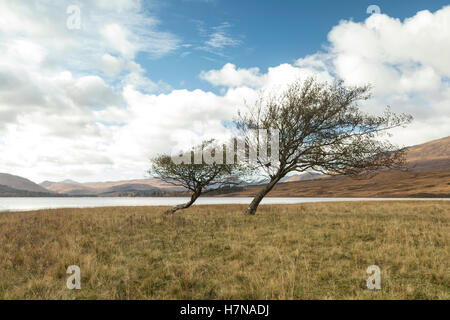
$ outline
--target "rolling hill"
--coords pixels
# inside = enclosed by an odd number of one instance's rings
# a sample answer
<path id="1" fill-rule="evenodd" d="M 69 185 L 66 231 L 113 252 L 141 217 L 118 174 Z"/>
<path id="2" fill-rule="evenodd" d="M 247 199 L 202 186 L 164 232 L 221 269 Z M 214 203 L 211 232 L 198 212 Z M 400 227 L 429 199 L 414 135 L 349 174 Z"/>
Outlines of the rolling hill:
<path id="1" fill-rule="evenodd" d="M 118 196 L 161 196 L 170 194 L 176 192 L 181 192 L 185 190 L 183 188 L 177 187 L 154 178 L 150 178 L 148 179 L 139 179 L 119 181 L 84 183 L 51 182 L 47 181 L 40 184 L 50 191 L 63 194 L 74 195 Z"/>
<path id="2" fill-rule="evenodd" d="M 54 193 L 44 192 L 37 192 L 22 190 L 15 189 L 4 185 L 0 185 L 0 197 L 50 197 L 65 196 L 63 195 L 59 195 Z"/>
<path id="3" fill-rule="evenodd" d="M 450 171 L 450 136 L 441 139 L 435 140 L 419 145 L 408 148 L 407 161 L 407 165 L 408 169 L 414 172 L 437 171 Z"/>
<path id="4" fill-rule="evenodd" d="M 25 178 L 5 173 L 0 173 L 0 185 L 6 186 L 13 189 L 34 192 L 38 192 L 49 193 L 50 191 L 43 187 Z"/>
<path id="5" fill-rule="evenodd" d="M 286 177 L 279 182 L 285 183 L 288 182 L 300 181 L 313 180 L 318 178 L 322 176 L 322 174 L 321 173 L 309 172 L 305 172 L 307 173 L 295 174 L 291 176 L 287 177 Z"/>
<path id="6" fill-rule="evenodd" d="M 332 177 L 315 173 L 304 173 L 287 177 L 274 188 L 268 195 L 274 197 L 450 197 L 450 136 L 408 148 L 407 159 L 407 171 L 384 171 L 366 179 L 354 179 L 347 177 Z M 185 196 L 185 190 L 154 178 L 88 183 L 80 183 L 69 179 L 59 182 L 45 181 L 38 185 L 28 179 L 0 172 L 0 196 L 53 196 L 57 195 L 82 196 L 108 196 L 112 197 L 131 196 Z M 210 195 L 216 196 L 253 196 L 259 189 L 264 180 L 260 180 L 246 187 L 231 189 L 221 192 L 215 192 Z"/>
<path id="7" fill-rule="evenodd" d="M 450 171 L 423 172 L 388 171 L 390 172 L 382 172 L 367 179 L 355 179 L 348 177 L 326 177 L 319 179 L 281 183 L 275 186 L 273 190 L 267 195 L 270 197 L 437 197 L 441 198 L 446 197 L 450 197 Z M 244 188 L 241 192 L 225 194 L 221 196 L 237 196 L 252 197 L 260 190 L 261 186 L 251 186 Z"/>
<path id="8" fill-rule="evenodd" d="M 302 175 L 294 176 L 275 186 L 268 196 L 273 197 L 450 197 L 450 136 L 408 148 L 406 164 L 407 171 L 384 171 L 364 179 L 355 179 L 348 177 L 315 176 L 302 181 Z M 223 196 L 254 196 L 262 186 L 248 186 L 240 192 L 227 194 Z"/>

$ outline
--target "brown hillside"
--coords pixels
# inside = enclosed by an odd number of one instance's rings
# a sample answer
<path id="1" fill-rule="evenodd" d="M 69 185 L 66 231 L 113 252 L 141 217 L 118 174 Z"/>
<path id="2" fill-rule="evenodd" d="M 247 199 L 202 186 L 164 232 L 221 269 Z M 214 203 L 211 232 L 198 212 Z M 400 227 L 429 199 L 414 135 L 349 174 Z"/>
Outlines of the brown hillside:
<path id="1" fill-rule="evenodd" d="M 149 191 L 155 188 L 165 190 L 176 191 L 180 189 L 169 184 L 165 183 L 160 180 L 153 178 L 148 179 L 139 179 L 119 181 L 98 182 L 90 183 L 66 183 L 60 182 L 46 183 L 46 189 L 53 191 L 53 192 L 69 194 L 75 195 L 76 194 L 95 195 L 111 191 L 111 189 L 116 188 L 122 186 L 132 186 L 130 185 L 139 186 L 137 190 L 145 190 L 147 185 Z"/>
<path id="2" fill-rule="evenodd" d="M 407 154 L 407 167 L 409 171 L 416 172 L 445 171 L 450 171 L 450 137 L 440 139 L 431 141 L 420 145 L 409 147 Z M 311 180 L 326 177 L 322 175 L 311 173 L 302 173 L 300 174 L 294 175 L 283 180 L 283 182 L 289 182 Z"/>
<path id="3" fill-rule="evenodd" d="M 445 172 L 441 171 L 437 172 L 411 172 L 391 171 L 380 173 L 368 179 L 353 179 L 349 177 L 345 177 L 327 178 L 278 184 L 269 194 L 270 197 L 450 197 L 450 171 Z M 253 196 L 260 190 L 260 186 L 246 187 L 242 192 L 226 194 L 225 196 Z"/>
<path id="4" fill-rule="evenodd" d="M 299 174 L 285 179 L 284 183 L 280 183 L 269 195 L 279 197 L 301 196 L 310 197 L 395 197 L 422 196 L 442 196 L 448 197 L 450 193 L 450 176 L 450 136 L 408 148 L 407 165 L 409 172 L 401 172 L 395 171 L 383 172 L 369 179 L 357 180 L 346 177 L 332 178 L 325 176 L 316 176 L 310 173 Z M 139 185 L 139 190 L 143 190 L 146 184 L 151 191 L 155 188 L 167 191 L 181 191 L 180 189 L 154 178 L 90 183 L 44 183 L 47 189 L 55 192 L 76 195 L 84 194 L 89 195 L 96 195 L 111 192 L 112 188 L 123 186 Z M 255 194 L 259 186 L 246 187 L 243 192 L 226 194 L 226 196 L 249 196 Z"/>
<path id="5" fill-rule="evenodd" d="M 450 136 L 408 148 L 407 157 L 407 172 L 399 171 L 385 171 L 366 179 L 353 179 L 349 177 L 337 177 L 321 176 L 305 181 L 295 181 L 295 177 L 302 177 L 302 175 L 296 176 L 285 182 L 278 185 L 267 195 L 273 197 L 450 197 Z M 226 194 L 226 196 L 253 196 L 262 187 L 258 186 L 246 187 L 242 192 Z"/>
<path id="6" fill-rule="evenodd" d="M 450 136 L 448 137 L 431 141 L 420 145 L 409 148 L 407 156 L 407 164 L 409 169 L 413 171 L 421 172 L 426 171 L 450 171 Z"/>
<path id="7" fill-rule="evenodd" d="M 0 185 L 6 186 L 13 189 L 26 191 L 33 192 L 40 192 L 45 193 L 49 192 L 48 190 L 33 182 L 25 178 L 9 174 L 4 173 L 0 173 Z"/>

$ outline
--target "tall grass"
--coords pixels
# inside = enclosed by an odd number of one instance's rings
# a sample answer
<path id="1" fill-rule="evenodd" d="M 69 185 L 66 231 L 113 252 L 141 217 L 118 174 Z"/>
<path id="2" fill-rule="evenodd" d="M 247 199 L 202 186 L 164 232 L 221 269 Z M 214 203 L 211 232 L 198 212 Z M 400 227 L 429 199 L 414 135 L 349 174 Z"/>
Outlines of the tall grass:
<path id="1" fill-rule="evenodd" d="M 0 213 L 0 299 L 335 299 L 450 299 L 450 203 L 441 201 L 393 202 L 351 202 L 261 206 L 256 216 L 246 216 L 242 214 L 244 207 L 239 205 L 216 205 L 194 206 L 183 213 L 168 217 L 163 215 L 164 207 L 65 209 L 15 213 Z M 81 269 L 81 290 L 66 289 L 66 270 L 69 265 L 78 265 Z M 381 268 L 381 290 L 368 290 L 366 268 L 374 264 Z"/>

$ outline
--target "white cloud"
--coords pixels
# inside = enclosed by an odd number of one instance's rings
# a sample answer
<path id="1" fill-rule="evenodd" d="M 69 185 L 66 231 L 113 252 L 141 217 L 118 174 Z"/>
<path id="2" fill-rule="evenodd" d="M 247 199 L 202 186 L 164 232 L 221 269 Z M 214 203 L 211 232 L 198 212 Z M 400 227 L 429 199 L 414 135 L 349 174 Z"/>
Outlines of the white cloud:
<path id="1" fill-rule="evenodd" d="M 362 23 L 343 21 L 332 29 L 328 36 L 330 43 L 330 52 L 326 60 L 331 65 L 336 76 L 343 79 L 348 85 L 360 85 L 369 83 L 373 85 L 374 98 L 362 107 L 370 112 L 378 112 L 386 105 L 391 105 L 394 111 L 411 113 L 416 119 L 408 128 L 394 131 L 393 140 L 406 145 L 415 144 L 450 135 L 450 84 L 448 80 L 450 75 L 450 28 L 450 5 L 435 12 L 421 11 L 409 18 L 402 21 L 383 14 L 372 15 Z"/>
<path id="2" fill-rule="evenodd" d="M 335 59 L 336 73 L 350 83 L 358 84 L 369 81 L 376 84 L 376 91 L 386 94 L 396 92 L 427 91 L 434 88 L 438 89 L 437 83 L 441 77 L 450 77 L 450 60 L 447 58 L 450 54 L 450 6 L 434 12 L 420 11 L 414 16 L 403 21 L 382 14 L 372 15 L 363 23 L 357 23 L 349 21 L 343 21 L 332 29 L 328 36 Z M 425 84 L 429 79 L 432 84 Z"/>
<path id="3" fill-rule="evenodd" d="M 105 75 L 110 76 L 114 76 L 120 73 L 122 70 L 124 66 L 124 62 L 117 58 L 109 54 L 104 54 L 101 59 L 100 62 L 100 68 Z"/>
<path id="4" fill-rule="evenodd" d="M 139 9 L 140 7 L 140 1 L 138 0 L 96 0 L 97 4 L 100 8 L 109 9 L 113 8 L 115 10 L 119 12 L 121 12 L 132 9 Z"/>
<path id="5" fill-rule="evenodd" d="M 221 70 L 201 71 L 200 78 L 207 81 L 216 86 L 238 87 L 241 86 L 258 87 L 262 86 L 262 76 L 259 71 L 259 68 L 241 69 L 236 69 L 236 66 L 230 63 L 226 63 Z"/>
<path id="6" fill-rule="evenodd" d="M 370 83 L 373 87 L 373 98 L 361 106 L 364 110 L 374 113 L 380 112 L 389 104 L 394 111 L 410 113 L 415 117 L 415 121 L 408 128 L 394 131 L 393 141 L 405 145 L 410 145 L 450 135 L 450 73 L 450 40 L 450 6 L 434 12 L 422 11 L 403 21 L 383 14 L 371 15 L 365 22 L 342 21 L 329 32 L 329 49 L 324 53 L 318 53 L 298 59 L 293 65 L 285 64 L 270 68 L 264 74 L 257 68 L 241 69 L 232 64 L 227 64 L 220 70 L 203 71 L 199 76 L 214 85 L 235 88 L 246 86 L 257 89 L 282 88 L 283 84 L 298 78 L 314 75 L 320 80 L 330 81 L 334 78 L 343 79 L 347 85 L 364 85 Z"/>
<path id="7" fill-rule="evenodd" d="M 223 48 L 227 46 L 236 46 L 242 43 L 241 42 L 241 41 L 237 39 L 233 39 L 232 37 L 228 35 L 227 31 L 231 26 L 229 23 L 225 22 L 220 25 L 213 28 L 214 31 L 210 36 L 209 40 L 205 41 L 207 45 L 213 48 Z"/>
<path id="8" fill-rule="evenodd" d="M 242 108 L 244 99 L 251 103 L 260 89 L 279 90 L 292 80 L 315 75 L 319 80 L 332 81 L 336 76 L 344 79 L 347 84 L 364 84 L 370 81 L 374 86 L 374 98 L 361 107 L 370 112 L 377 112 L 390 104 L 394 111 L 411 113 L 417 119 L 409 128 L 394 131 L 394 140 L 405 145 L 415 144 L 450 134 L 450 59 L 450 27 L 450 6 L 434 13 L 423 12 L 403 21 L 383 15 L 374 15 L 361 23 L 342 21 L 329 32 L 329 50 L 263 70 L 256 67 L 244 68 L 228 63 L 218 70 L 204 70 L 199 77 L 220 88 L 222 95 L 200 90 L 174 90 L 166 83 L 146 78 L 144 69 L 133 59 L 141 51 L 154 58 L 171 52 L 180 46 L 176 36 L 159 30 L 159 20 L 141 14 L 139 1 L 126 0 L 102 1 L 81 3 L 82 30 L 68 30 L 65 25 L 67 3 L 44 1 L 40 5 L 16 1 L 0 2 L 0 9 L 5 16 L 0 25 L 0 171 L 26 176 L 34 180 L 71 178 L 84 181 L 144 177 L 150 156 L 209 137 L 225 137 L 227 133 L 222 123 L 233 118 L 238 108 Z M 220 54 L 224 48 L 241 44 L 228 34 L 230 25 L 224 24 L 212 30 L 205 30 L 205 47 Z"/>
<path id="9" fill-rule="evenodd" d="M 174 35 L 158 30 L 159 20 L 141 13 L 139 0 L 117 0 L 112 1 L 77 1 L 81 14 L 81 29 L 69 30 L 66 26 L 68 1 L 17 2 L 13 1 L 0 1 L 0 10 L 9 16 L 0 21 L 0 53 L 2 57 L 0 64 L 0 170 L 26 176 L 38 180 L 49 178 L 59 179 L 73 172 L 85 175 L 78 177 L 88 179 L 90 174 L 108 175 L 108 170 L 114 173 L 115 160 L 106 152 L 117 129 L 129 118 L 122 92 L 123 87 L 131 85 L 138 87 L 151 84 L 149 91 L 167 90 L 167 85 L 160 81 L 154 82 L 144 76 L 144 70 L 133 60 L 137 51 L 147 53 L 150 58 L 156 58 L 176 49 L 179 41 Z M 123 73 L 123 82 L 111 85 L 103 76 L 110 77 Z"/>
<path id="10" fill-rule="evenodd" d="M 96 108 L 101 108 L 120 104 L 120 96 L 117 95 L 114 89 L 106 84 L 103 79 L 98 76 L 86 76 L 78 78 L 71 86 L 66 86 L 66 96 L 70 98 L 77 105 L 81 107 Z"/>
<path id="11" fill-rule="evenodd" d="M 275 90 L 279 90 L 287 84 L 298 79 L 305 79 L 308 77 L 315 76 L 321 81 L 331 81 L 332 77 L 327 70 L 321 70 L 317 68 L 317 64 L 305 62 L 301 63 L 297 61 L 296 65 L 287 64 L 282 64 L 276 67 L 269 67 L 267 73 L 262 74 L 258 68 L 236 68 L 236 66 L 230 63 L 225 64 L 220 70 L 201 71 L 200 78 L 210 83 L 215 86 L 223 86 L 232 88 L 241 87 L 247 87 L 256 89 Z"/>
<path id="12" fill-rule="evenodd" d="M 134 58 L 137 49 L 133 43 L 128 40 L 129 36 L 123 28 L 119 24 L 113 23 L 115 24 L 109 24 L 104 27 L 101 32 L 103 36 L 107 41 L 109 46 L 116 51 L 126 58 Z"/>
<path id="13" fill-rule="evenodd" d="M 235 47 L 239 46 L 243 43 L 241 39 L 236 38 L 231 35 L 230 34 L 229 30 L 232 26 L 229 22 L 224 22 L 217 26 L 213 27 L 210 29 L 206 28 L 204 22 L 202 21 L 195 20 L 200 36 L 207 38 L 202 45 L 196 48 L 219 56 L 224 56 L 224 50 L 229 47 Z"/>

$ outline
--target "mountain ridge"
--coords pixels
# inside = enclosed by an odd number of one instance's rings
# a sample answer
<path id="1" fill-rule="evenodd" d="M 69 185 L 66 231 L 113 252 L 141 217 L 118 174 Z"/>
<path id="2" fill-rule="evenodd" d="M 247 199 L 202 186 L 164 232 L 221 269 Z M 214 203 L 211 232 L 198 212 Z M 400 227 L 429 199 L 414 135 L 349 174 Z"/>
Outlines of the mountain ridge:
<path id="1" fill-rule="evenodd" d="M 0 196 L 3 197 L 61 197 L 65 195 L 54 194 L 56 193 L 42 192 L 37 192 L 24 190 L 20 190 L 9 187 L 4 185 L 0 185 Z"/>
<path id="2" fill-rule="evenodd" d="M 450 172 L 450 136 L 434 140 L 407 148 L 407 160 L 406 165 L 408 174 L 387 170 L 377 174 L 384 179 L 374 178 L 378 186 L 385 186 L 376 192 L 383 194 L 390 190 L 391 194 L 408 195 L 408 185 L 415 184 L 414 179 L 423 182 L 422 189 L 415 190 L 416 193 L 430 194 L 450 194 L 450 186 L 445 184 L 441 185 L 440 179 L 448 179 L 440 173 Z M 18 194 L 24 194 L 20 191 L 44 193 L 49 195 L 84 196 L 158 196 L 181 195 L 187 191 L 183 188 L 174 186 L 155 178 L 136 179 L 115 181 L 80 183 L 70 179 L 66 179 L 60 182 L 44 181 L 39 185 L 25 178 L 4 173 L 0 173 L 0 184 L 13 190 L 3 189 L 3 193 L 10 195 L 19 190 Z M 331 177 L 312 172 L 305 172 L 284 178 L 268 196 L 317 196 L 324 194 L 342 194 L 346 196 L 350 195 L 366 194 L 359 189 L 363 184 L 347 177 Z M 235 191 L 229 190 L 223 196 L 251 196 L 265 181 L 259 180 Z M 338 193 L 327 190 L 327 185 L 345 189 L 345 192 Z M 399 193 L 391 188 L 397 182 L 404 187 L 399 187 L 403 193 Z M 439 184 L 437 189 L 429 186 Z M 309 192 L 301 191 L 309 187 Z M 221 195 L 216 191 L 213 195 Z M 369 194 L 376 194 L 375 191 Z M 365 184 L 365 188 L 370 188 Z"/>
<path id="3" fill-rule="evenodd" d="M 9 187 L 13 189 L 26 191 L 33 192 L 41 192 L 50 193 L 52 192 L 26 178 L 6 173 L 0 173 L 0 185 L 3 185 Z"/>
<path id="4" fill-rule="evenodd" d="M 450 136 L 407 148 L 406 165 L 406 170 L 384 170 L 372 176 L 362 179 L 352 179 L 351 177 L 322 175 L 301 181 L 296 176 L 292 179 L 276 185 L 273 190 L 269 193 L 268 197 L 440 197 L 445 198 L 450 197 Z M 249 186 L 237 193 L 230 193 L 224 196 L 242 196 L 253 197 L 262 186 Z"/>

